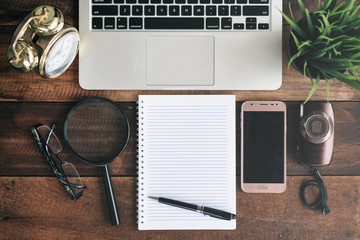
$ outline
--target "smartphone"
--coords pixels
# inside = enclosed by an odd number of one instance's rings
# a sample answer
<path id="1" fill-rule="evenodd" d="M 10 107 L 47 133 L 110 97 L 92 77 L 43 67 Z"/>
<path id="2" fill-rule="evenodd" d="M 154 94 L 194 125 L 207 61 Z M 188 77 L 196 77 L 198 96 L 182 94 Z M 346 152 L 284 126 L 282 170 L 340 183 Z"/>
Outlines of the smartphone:
<path id="1" fill-rule="evenodd" d="M 285 191 L 286 187 L 286 107 L 285 103 L 278 101 L 247 101 L 242 104 L 241 115 L 241 187 L 244 192 L 255 193 L 280 193 Z"/>

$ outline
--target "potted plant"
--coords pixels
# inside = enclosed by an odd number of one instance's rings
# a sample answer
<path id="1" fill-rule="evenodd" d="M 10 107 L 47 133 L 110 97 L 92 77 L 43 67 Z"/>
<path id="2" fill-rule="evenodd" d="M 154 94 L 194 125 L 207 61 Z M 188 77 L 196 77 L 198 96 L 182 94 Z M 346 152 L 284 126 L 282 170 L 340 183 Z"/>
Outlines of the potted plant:
<path id="1" fill-rule="evenodd" d="M 283 16 L 293 29 L 290 36 L 288 44 L 288 54 L 290 58 L 288 68 L 292 65 L 296 69 L 311 79 L 312 85 L 313 86 L 305 102 L 309 100 L 316 90 L 321 79 L 326 81 L 327 100 L 329 95 L 329 79 L 337 79 L 360 91 L 360 81 L 359 83 L 360 70 L 358 67 L 360 64 L 360 17 L 359 13 L 360 5 L 355 4 L 356 0 L 349 0 L 337 5 L 337 0 L 325 0 L 319 4 L 317 8 L 314 12 L 310 13 L 301 0 L 297 0 L 302 13 L 302 19 L 298 22 L 293 15 L 289 2 L 290 17 L 281 12 Z"/>

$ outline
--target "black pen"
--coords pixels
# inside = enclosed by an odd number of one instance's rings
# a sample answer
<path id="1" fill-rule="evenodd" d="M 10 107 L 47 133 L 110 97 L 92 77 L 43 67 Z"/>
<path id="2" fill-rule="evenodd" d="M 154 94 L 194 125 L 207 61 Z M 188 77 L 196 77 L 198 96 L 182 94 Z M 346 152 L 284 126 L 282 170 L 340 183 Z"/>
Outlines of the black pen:
<path id="1" fill-rule="evenodd" d="M 216 209 L 208 207 L 203 206 L 199 206 L 197 205 L 184 202 L 171 199 L 168 198 L 158 197 L 149 196 L 149 198 L 157 200 L 161 203 L 181 208 L 186 209 L 200 213 L 216 218 L 226 220 L 236 219 L 236 215 L 231 213 Z"/>

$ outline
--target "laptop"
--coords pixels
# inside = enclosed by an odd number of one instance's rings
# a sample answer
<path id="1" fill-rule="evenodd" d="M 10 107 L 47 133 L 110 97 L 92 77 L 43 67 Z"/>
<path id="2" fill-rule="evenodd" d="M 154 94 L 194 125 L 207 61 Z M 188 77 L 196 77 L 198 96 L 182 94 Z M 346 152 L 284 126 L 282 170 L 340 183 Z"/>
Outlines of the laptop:
<path id="1" fill-rule="evenodd" d="M 79 53 L 79 83 L 82 88 L 92 90 L 160 90 L 164 89 L 183 90 L 274 90 L 280 88 L 282 81 L 282 17 L 278 9 L 282 10 L 282 0 L 79 0 L 79 29 L 81 42 Z"/>

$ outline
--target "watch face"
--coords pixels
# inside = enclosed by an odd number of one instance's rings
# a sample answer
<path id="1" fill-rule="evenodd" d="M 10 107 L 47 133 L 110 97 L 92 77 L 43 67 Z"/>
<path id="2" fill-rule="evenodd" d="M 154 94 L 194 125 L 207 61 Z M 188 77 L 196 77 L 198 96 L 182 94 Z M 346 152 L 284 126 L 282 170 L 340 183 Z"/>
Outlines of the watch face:
<path id="1" fill-rule="evenodd" d="M 67 33 L 59 39 L 51 49 L 45 62 L 45 71 L 46 75 L 50 77 L 59 75 L 71 64 L 74 59 L 77 52 L 79 42 L 76 34 L 72 33 Z"/>

